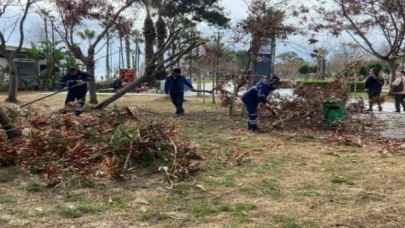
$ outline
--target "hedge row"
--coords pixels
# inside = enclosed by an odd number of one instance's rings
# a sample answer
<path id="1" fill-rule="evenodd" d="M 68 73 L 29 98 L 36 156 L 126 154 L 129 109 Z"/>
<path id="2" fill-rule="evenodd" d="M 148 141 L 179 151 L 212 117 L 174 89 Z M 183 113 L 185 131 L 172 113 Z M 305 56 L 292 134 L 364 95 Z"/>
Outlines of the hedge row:
<path id="1" fill-rule="evenodd" d="M 308 86 L 325 87 L 329 85 L 331 83 L 333 83 L 333 81 L 304 81 L 300 83 L 302 84 L 300 85 Z M 363 82 L 357 82 L 356 88 L 356 92 L 364 92 L 365 88 L 365 83 Z M 351 92 L 355 92 L 355 84 L 354 82 L 350 82 L 350 90 Z"/>

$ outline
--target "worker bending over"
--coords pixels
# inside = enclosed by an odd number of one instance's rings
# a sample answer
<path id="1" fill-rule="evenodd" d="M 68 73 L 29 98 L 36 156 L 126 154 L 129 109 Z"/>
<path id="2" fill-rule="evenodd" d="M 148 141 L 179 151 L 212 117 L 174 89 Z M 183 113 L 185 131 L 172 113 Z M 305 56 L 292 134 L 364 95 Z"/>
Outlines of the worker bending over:
<path id="1" fill-rule="evenodd" d="M 61 79 L 60 83 L 62 88 L 64 89 L 68 89 L 68 93 L 65 102 L 65 107 L 68 103 L 76 101 L 75 100 L 79 101 L 80 107 L 76 109 L 76 116 L 80 116 L 83 110 L 83 108 L 85 101 L 86 95 L 88 90 L 87 86 L 87 82 L 90 82 L 93 78 L 91 75 L 86 72 L 84 72 L 80 71 L 75 68 L 70 68 L 67 74 Z M 66 110 L 62 113 L 66 114 Z"/>
<path id="2" fill-rule="evenodd" d="M 259 130 L 257 120 L 257 107 L 259 103 L 266 104 L 266 108 L 274 115 L 278 114 L 273 109 L 269 100 L 268 99 L 269 93 L 277 89 L 281 84 L 280 80 L 276 79 L 271 82 L 265 80 L 261 81 L 251 88 L 246 91 L 242 96 L 242 100 L 247 110 L 248 114 L 248 129 L 258 134 Z"/>

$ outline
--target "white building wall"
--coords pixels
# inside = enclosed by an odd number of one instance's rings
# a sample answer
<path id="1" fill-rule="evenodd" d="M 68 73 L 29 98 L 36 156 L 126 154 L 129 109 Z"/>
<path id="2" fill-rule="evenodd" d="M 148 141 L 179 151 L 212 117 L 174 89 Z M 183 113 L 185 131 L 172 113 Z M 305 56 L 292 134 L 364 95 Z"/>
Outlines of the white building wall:
<path id="1" fill-rule="evenodd" d="M 9 77 L 7 73 L 6 72 L 6 68 L 8 65 L 6 59 L 2 58 L 0 58 L 0 84 L 4 83 L 4 81 L 9 79 Z"/>
<path id="2" fill-rule="evenodd" d="M 35 66 L 35 62 L 29 59 L 15 59 L 15 61 L 17 65 L 19 75 L 19 79 L 27 82 L 28 83 L 32 82 L 33 85 L 37 84 L 36 83 L 35 79 L 39 74 L 39 72 L 36 72 Z M 9 81 L 9 76 L 6 72 L 5 70 L 8 66 L 8 61 L 4 58 L 0 58 L 0 84 Z M 41 62 L 40 64 L 44 64 L 46 62 L 42 61 Z M 37 69 L 39 70 L 39 65 Z"/>

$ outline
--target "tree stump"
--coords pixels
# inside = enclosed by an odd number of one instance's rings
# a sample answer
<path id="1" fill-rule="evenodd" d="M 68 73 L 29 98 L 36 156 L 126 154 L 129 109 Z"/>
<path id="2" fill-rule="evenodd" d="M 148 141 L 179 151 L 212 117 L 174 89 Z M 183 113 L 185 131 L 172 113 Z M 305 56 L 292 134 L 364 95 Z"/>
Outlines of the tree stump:
<path id="1" fill-rule="evenodd" d="M 0 123 L 5 131 L 9 139 L 14 139 L 20 137 L 21 137 L 22 133 L 20 129 L 15 125 L 13 124 L 7 115 L 2 107 L 0 107 Z"/>

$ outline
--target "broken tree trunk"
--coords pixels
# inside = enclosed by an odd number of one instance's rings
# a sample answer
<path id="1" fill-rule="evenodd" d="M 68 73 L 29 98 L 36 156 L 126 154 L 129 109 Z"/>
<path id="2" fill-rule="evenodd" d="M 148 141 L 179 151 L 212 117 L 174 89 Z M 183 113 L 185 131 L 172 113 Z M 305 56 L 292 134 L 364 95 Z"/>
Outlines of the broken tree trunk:
<path id="1" fill-rule="evenodd" d="M 0 107 L 0 123 L 5 131 L 9 139 L 14 139 L 20 137 L 22 133 L 21 130 L 14 125 L 9 118 L 2 107 Z"/>

